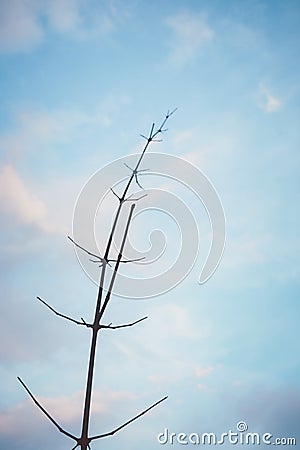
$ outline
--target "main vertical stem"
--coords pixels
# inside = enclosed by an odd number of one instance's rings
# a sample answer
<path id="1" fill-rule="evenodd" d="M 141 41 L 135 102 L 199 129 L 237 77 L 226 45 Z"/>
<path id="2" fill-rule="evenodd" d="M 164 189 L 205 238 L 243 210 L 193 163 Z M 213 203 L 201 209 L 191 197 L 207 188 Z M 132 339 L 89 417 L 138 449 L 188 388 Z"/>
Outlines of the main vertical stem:
<path id="1" fill-rule="evenodd" d="M 101 311 L 98 310 L 101 297 L 99 302 L 99 293 L 98 296 L 94 320 L 92 330 L 93 330 L 91 343 L 88 370 L 85 398 L 82 427 L 82 431 L 80 441 L 81 450 L 86 450 L 89 445 L 88 431 L 90 415 L 92 390 L 95 362 L 98 333 L 100 329 L 100 320 L 110 299 L 116 276 L 122 256 L 130 224 L 135 206 L 135 203 L 131 207 L 124 233 L 114 272 L 113 272 L 106 297 Z M 103 288 L 103 280 L 105 272 L 105 267 L 104 265 L 102 272 L 99 290 Z"/>
<path id="2" fill-rule="evenodd" d="M 91 403 L 91 396 L 92 392 L 93 378 L 95 362 L 96 350 L 98 333 L 99 329 L 94 326 L 93 330 L 90 351 L 90 355 L 89 362 L 87 379 L 85 400 L 83 418 L 81 439 L 87 440 L 88 436 L 88 431 L 90 415 Z M 81 445 L 81 450 L 86 450 L 87 444 L 85 446 Z"/>
<path id="3" fill-rule="evenodd" d="M 98 333 L 100 329 L 100 321 L 109 302 L 118 269 L 121 259 L 130 223 L 135 205 L 132 205 L 125 230 L 115 270 L 112 276 L 107 295 L 103 305 L 101 305 L 106 267 L 111 246 L 116 227 L 118 222 L 120 213 L 126 199 L 127 193 L 133 180 L 137 175 L 140 164 L 149 145 L 159 133 L 163 133 L 163 127 L 168 119 L 176 110 L 167 114 L 161 125 L 155 133 L 154 130 L 154 122 L 153 124 L 148 138 L 144 148 L 129 179 L 122 196 L 119 204 L 108 241 L 104 257 L 104 263 L 102 268 L 101 277 L 96 304 L 90 352 L 87 378 L 82 425 L 82 431 L 80 441 L 80 446 L 81 450 L 87 450 L 90 442 L 88 436 L 88 432 L 90 416 L 92 391 L 94 371 Z"/>

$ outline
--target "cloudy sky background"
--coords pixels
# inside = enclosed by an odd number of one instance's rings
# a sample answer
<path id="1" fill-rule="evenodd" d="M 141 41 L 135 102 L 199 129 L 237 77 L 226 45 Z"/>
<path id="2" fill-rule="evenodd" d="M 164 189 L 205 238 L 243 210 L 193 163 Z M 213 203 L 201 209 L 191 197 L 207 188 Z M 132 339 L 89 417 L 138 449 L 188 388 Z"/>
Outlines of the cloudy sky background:
<path id="1" fill-rule="evenodd" d="M 91 321 L 97 289 L 82 270 L 66 235 L 71 234 L 73 208 L 82 186 L 96 170 L 113 160 L 141 150 L 143 142 L 139 135 L 147 133 L 152 122 L 160 122 L 168 109 L 179 108 L 168 124 L 169 130 L 152 150 L 182 157 L 198 166 L 210 178 L 222 201 L 227 221 L 227 244 L 221 264 L 211 279 L 201 286 L 196 283 L 209 246 L 210 226 L 202 205 L 174 184 L 144 176 L 145 187 L 172 188 L 186 201 L 198 220 L 201 237 L 200 256 L 189 276 L 178 287 L 158 298 L 138 301 L 114 298 L 105 320 L 123 324 L 147 315 L 149 319 L 133 328 L 104 332 L 99 342 L 91 430 L 95 434 L 108 432 L 166 394 L 169 400 L 115 436 L 93 444 L 93 449 L 160 449 L 155 436 L 167 427 L 171 432 L 226 432 L 243 419 L 251 432 L 270 432 L 276 437 L 300 437 L 299 330 L 299 185 L 300 5 L 297 0 L 161 1 L 1 0 L 0 5 L 0 209 L 1 213 L 0 418 L 0 449 L 46 450 L 71 448 L 74 443 L 61 435 L 33 404 L 15 378 L 19 375 L 59 422 L 72 433 L 79 434 L 90 335 L 86 329 L 61 320 L 35 300 L 37 294 L 63 313 Z M 166 224 L 156 211 L 135 233 L 142 248 L 148 247 L 146 232 Z M 170 256 L 178 240 L 172 225 L 168 223 Z M 117 205 L 112 195 L 111 206 Z"/>

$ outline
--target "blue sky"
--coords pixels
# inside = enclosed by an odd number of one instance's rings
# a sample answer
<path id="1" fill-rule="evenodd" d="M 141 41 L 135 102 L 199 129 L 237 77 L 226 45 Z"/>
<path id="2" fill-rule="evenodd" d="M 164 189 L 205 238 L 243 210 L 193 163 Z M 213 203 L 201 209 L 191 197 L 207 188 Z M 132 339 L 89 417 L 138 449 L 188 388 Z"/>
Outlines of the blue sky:
<path id="1" fill-rule="evenodd" d="M 166 394 L 169 400 L 115 436 L 93 444 L 93 448 L 160 449 L 156 436 L 167 427 L 172 432 L 220 433 L 235 429 L 237 421 L 246 421 L 250 431 L 299 438 L 300 399 L 299 368 L 299 191 L 300 5 L 297 0 L 160 1 L 2 0 L 0 4 L 0 139 L 1 283 L 0 448 L 30 450 L 71 449 L 72 442 L 60 435 L 33 404 L 15 378 L 20 375 L 57 420 L 75 435 L 79 433 L 89 340 L 88 331 L 57 318 L 34 299 L 38 294 L 60 311 L 76 317 L 92 317 L 97 288 L 83 272 L 66 235 L 71 234 L 73 210 L 79 191 L 94 172 L 110 162 L 143 149 L 140 133 L 146 134 L 152 122 L 160 122 L 168 109 L 178 107 L 161 142 L 150 150 L 181 157 L 199 167 L 213 184 L 223 203 L 227 226 L 227 244 L 219 268 L 205 285 L 196 282 L 209 246 L 210 226 L 203 207 L 181 190 L 177 191 L 198 218 L 201 241 L 199 257 L 189 276 L 178 286 L 164 295 L 143 301 L 113 298 L 106 319 L 115 323 L 129 322 L 148 314 L 150 319 L 127 330 L 108 331 L 101 337 L 97 361 L 91 429 L 96 433 L 108 432 Z M 165 224 L 156 212 L 153 221 L 155 229 Z M 170 249 L 176 241 L 171 225 Z M 144 177 L 147 188 L 152 185 L 151 177 Z"/>

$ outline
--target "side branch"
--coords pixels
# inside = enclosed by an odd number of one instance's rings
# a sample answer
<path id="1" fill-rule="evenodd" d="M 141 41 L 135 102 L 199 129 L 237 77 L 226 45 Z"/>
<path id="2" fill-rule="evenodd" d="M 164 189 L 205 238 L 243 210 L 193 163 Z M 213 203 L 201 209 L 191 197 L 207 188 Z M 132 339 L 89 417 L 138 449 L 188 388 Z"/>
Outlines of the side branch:
<path id="1" fill-rule="evenodd" d="M 109 264 L 109 262 L 107 259 L 93 253 L 87 250 L 87 249 L 80 245 L 76 242 L 69 236 L 66 237 L 75 245 L 75 246 L 79 248 L 83 251 L 89 255 L 95 257 L 93 258 L 97 258 L 97 262 L 100 262 L 101 264 L 102 265 Z"/>
<path id="2" fill-rule="evenodd" d="M 70 241 L 77 247 L 89 255 L 95 257 L 93 258 L 97 258 L 96 260 L 90 259 L 91 262 L 98 263 L 100 262 L 100 265 L 108 264 L 108 266 L 110 262 L 116 262 L 119 260 L 115 259 L 107 259 L 98 255 L 95 254 L 87 250 L 87 249 L 80 245 L 69 236 L 67 236 Z M 120 260 L 120 263 L 125 263 L 138 262 L 144 259 L 145 259 L 145 257 L 141 257 L 141 258 L 132 259 L 128 260 Z M 137 199 L 132 199 L 132 201 L 139 200 Z M 141 199 L 142 197 L 138 198 Z"/>
<path id="3" fill-rule="evenodd" d="M 41 302 L 55 314 L 74 323 L 78 325 L 84 325 L 91 328 L 92 326 L 92 324 L 87 323 L 82 319 L 79 321 L 63 314 L 57 311 L 42 299 L 39 297 L 36 298 Z"/>
<path id="4" fill-rule="evenodd" d="M 73 435 L 62 428 L 43 407 L 36 399 L 28 388 L 25 384 L 20 377 L 17 377 L 18 380 L 24 388 L 29 395 L 33 401 L 38 407 L 46 416 L 55 426 L 59 431 L 77 442 L 78 442 L 78 438 Z"/>
<path id="5" fill-rule="evenodd" d="M 137 415 L 131 419 L 120 426 L 116 428 L 110 432 L 99 435 L 94 436 L 90 438 L 90 441 L 106 437 L 112 435 L 116 433 L 137 419 L 145 414 L 149 411 L 168 398 L 167 396 L 157 402 L 152 405 L 148 408 Z"/>
<path id="6" fill-rule="evenodd" d="M 146 316 L 134 322 L 127 324 L 120 325 L 114 326 L 112 324 L 106 325 L 100 325 L 100 328 L 111 329 L 117 329 L 121 328 L 130 327 L 148 318 L 148 316 Z"/>

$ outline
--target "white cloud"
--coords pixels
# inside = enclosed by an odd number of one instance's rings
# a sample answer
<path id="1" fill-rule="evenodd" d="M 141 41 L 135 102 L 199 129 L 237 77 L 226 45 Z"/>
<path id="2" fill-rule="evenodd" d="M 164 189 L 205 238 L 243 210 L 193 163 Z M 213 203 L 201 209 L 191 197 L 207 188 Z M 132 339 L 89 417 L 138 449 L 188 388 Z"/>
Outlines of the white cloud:
<path id="1" fill-rule="evenodd" d="M 113 7 L 111 7 L 110 2 L 106 4 L 94 2 L 87 2 L 80 0 L 2 0 L 0 3 L 0 51 L 8 52 L 25 51 L 33 49 L 39 45 L 43 40 L 45 35 L 48 30 L 58 33 L 64 33 L 76 39 L 86 39 L 95 38 L 111 32 L 115 27 L 116 23 L 122 18 L 124 11 L 118 7 L 118 15 Z"/>
<path id="2" fill-rule="evenodd" d="M 275 96 L 271 93 L 269 88 L 263 84 L 261 83 L 260 82 L 259 89 L 259 99 L 260 107 L 265 111 L 269 113 L 275 112 L 279 110 L 281 108 L 282 104 L 281 100 Z"/>
<path id="3" fill-rule="evenodd" d="M 76 135 L 77 137 L 84 133 L 87 127 L 96 129 L 100 126 L 107 127 L 111 125 L 111 118 L 100 105 L 98 109 L 93 113 L 88 113 L 77 110 L 57 110 L 53 111 L 39 110 L 24 110 L 19 112 L 16 116 L 16 122 L 13 131 L 4 133 L 0 137 L 0 144 L 5 153 L 8 160 L 18 161 L 20 157 L 37 150 L 43 149 L 44 155 L 47 148 L 51 143 L 51 153 L 53 153 L 53 143 L 70 141 Z"/>
<path id="4" fill-rule="evenodd" d="M 115 339 L 114 343 L 116 350 L 120 352 L 120 357 L 130 365 L 143 364 L 147 364 L 147 379 L 154 384 L 164 390 L 165 385 L 169 385 L 179 380 L 194 378 L 197 362 L 201 357 L 199 351 L 196 358 L 194 354 L 189 352 L 191 343 L 206 341 L 211 332 L 210 327 L 210 323 L 206 320 L 196 318 L 191 313 L 188 308 L 174 304 L 169 304 L 151 306 L 145 313 L 152 319 L 146 322 L 140 332 L 140 345 L 137 346 L 131 339 L 122 341 Z"/>
<path id="5" fill-rule="evenodd" d="M 7 436 L 21 435 L 34 436 L 35 430 L 39 428 L 40 424 L 44 426 L 46 420 L 41 411 L 29 399 L 0 413 L 0 434 Z M 36 396 L 41 405 L 61 424 L 73 425 L 78 423 L 81 420 L 84 395 L 84 391 L 78 391 L 69 396 L 61 396 L 53 398 Z M 93 415 L 97 416 L 97 422 L 101 423 L 109 417 L 113 415 L 117 415 L 114 411 L 124 410 L 128 402 L 137 398 L 134 394 L 126 391 L 110 391 L 106 390 L 96 391 L 93 392 L 93 399 L 91 409 Z"/>
<path id="6" fill-rule="evenodd" d="M 86 174 L 71 175 L 62 169 L 69 157 L 76 160 L 76 155 L 82 156 L 85 151 L 82 147 L 86 141 L 90 144 L 94 133 L 98 136 L 100 127 L 109 127 L 114 117 L 119 111 L 119 104 L 111 98 L 110 103 L 106 102 L 101 103 L 93 112 L 87 112 L 76 109 L 70 110 L 59 109 L 54 111 L 25 109 L 16 114 L 15 122 L 9 131 L 0 134 L 0 146 L 2 150 L 2 168 L 0 167 L 2 193 L 0 197 L 0 208 L 7 215 L 14 218 L 18 225 L 31 224 L 44 231 L 51 231 L 67 234 L 70 230 L 72 212 L 75 200 L 85 181 Z M 19 174 L 19 167 L 27 167 L 28 181 L 23 180 Z M 60 164 L 60 171 L 49 177 L 49 173 Z M 85 157 L 92 160 L 95 156 L 92 151 Z M 121 102 L 129 100 L 121 99 Z M 38 171 L 38 177 L 34 176 Z"/>
<path id="7" fill-rule="evenodd" d="M 33 0 L 2 0 L 0 3 L 0 51 L 24 51 L 36 46 L 42 39 L 43 35 L 43 31 L 39 23 L 37 15 L 37 2 Z"/>
<path id="8" fill-rule="evenodd" d="M 79 0 L 52 0 L 51 2 L 47 2 L 46 8 L 48 15 L 49 21 L 53 27 L 55 29 L 61 32 L 65 32 L 70 31 L 80 24 L 80 3 L 83 3 Z"/>
<path id="9" fill-rule="evenodd" d="M 213 39 L 214 33 L 212 29 L 205 22 L 203 16 L 186 13 L 182 13 L 175 16 L 169 17 L 166 21 L 167 25 L 172 29 L 174 36 L 171 46 L 170 61 L 176 65 L 183 65 L 191 59 L 196 57 L 202 45 L 209 42 Z"/>
<path id="10" fill-rule="evenodd" d="M 197 378 L 201 378 L 209 376 L 214 370 L 214 367 L 210 366 L 203 367 L 197 366 L 195 369 L 195 374 Z"/>
<path id="11" fill-rule="evenodd" d="M 61 33 L 71 33 L 75 38 L 84 39 L 95 38 L 107 34 L 114 30 L 115 26 L 116 16 L 111 13 L 109 6 L 102 3 L 98 5 L 91 2 L 86 2 L 82 0 L 52 0 L 45 3 L 45 11 L 48 17 L 49 23 L 54 30 Z"/>
<path id="12" fill-rule="evenodd" d="M 6 228 L 11 228 L 13 223 L 16 227 L 23 226 L 33 226 L 45 233 L 58 233 L 67 234 L 69 227 L 69 222 L 72 211 L 72 204 L 68 205 L 70 201 L 73 185 L 81 184 L 79 180 L 75 179 L 70 181 L 66 180 L 63 184 L 58 180 L 54 180 L 53 182 L 46 190 L 41 188 L 44 197 L 42 198 L 36 194 L 34 189 L 23 180 L 11 164 L 5 164 L 0 170 L 0 211 L 2 218 L 2 224 Z M 57 199 L 59 199 L 59 209 L 57 206 Z"/>
<path id="13" fill-rule="evenodd" d="M 43 202 L 33 193 L 30 191 L 11 165 L 5 165 L 0 172 L 0 212 L 12 216 L 21 223 L 27 225 L 34 225 L 43 230 L 44 231 L 50 231 L 51 229 L 47 221 L 47 209 Z"/>

